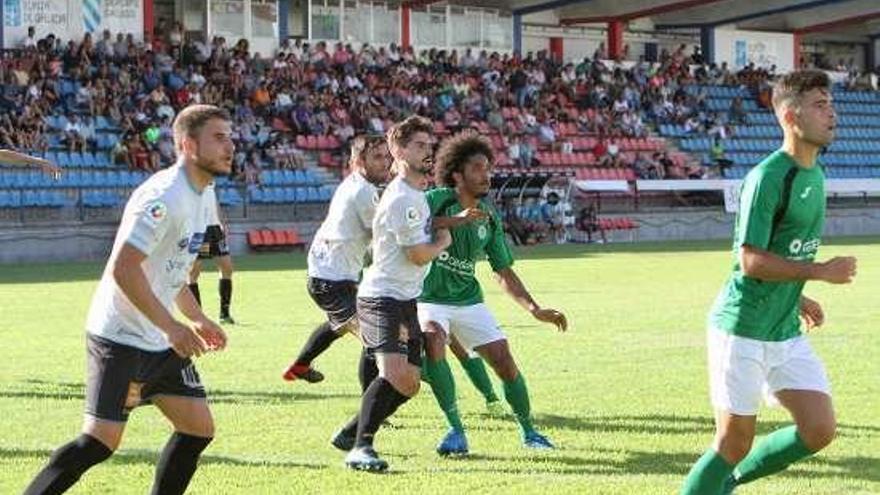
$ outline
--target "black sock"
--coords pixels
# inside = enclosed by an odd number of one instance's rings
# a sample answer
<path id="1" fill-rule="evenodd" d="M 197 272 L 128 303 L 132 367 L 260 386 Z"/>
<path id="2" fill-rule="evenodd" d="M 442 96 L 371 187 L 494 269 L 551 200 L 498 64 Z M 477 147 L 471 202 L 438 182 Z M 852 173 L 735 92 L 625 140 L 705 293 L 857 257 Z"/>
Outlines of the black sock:
<path id="1" fill-rule="evenodd" d="M 382 377 L 378 377 L 372 382 L 363 395 L 361 409 L 358 424 L 355 447 L 372 447 L 373 438 L 383 421 L 390 416 L 404 403 L 410 399 L 396 390 L 393 385 Z"/>
<path id="2" fill-rule="evenodd" d="M 222 278 L 219 281 L 220 311 L 221 315 L 228 316 L 231 302 L 232 292 L 232 279 Z"/>
<path id="3" fill-rule="evenodd" d="M 375 356 L 368 353 L 366 349 L 363 349 L 361 355 L 359 364 L 358 375 L 362 390 L 362 394 L 365 393 L 370 384 L 375 380 L 379 373 L 376 361 Z"/>
<path id="4" fill-rule="evenodd" d="M 212 438 L 201 437 L 175 432 L 168 440 L 157 465 L 152 495 L 172 495 L 184 493 L 196 469 L 200 454 L 212 440 Z"/>
<path id="5" fill-rule="evenodd" d="M 295 364 L 307 366 L 315 359 L 327 349 L 328 349 L 333 342 L 341 337 L 337 332 L 333 331 L 329 322 L 324 322 L 313 331 L 296 360 Z"/>
<path id="6" fill-rule="evenodd" d="M 341 432 L 344 436 L 349 437 L 354 437 L 357 433 L 357 429 L 359 421 L 359 413 L 356 413 L 342 429 Z"/>
<path id="7" fill-rule="evenodd" d="M 86 434 L 82 434 L 76 439 L 69 443 L 58 448 L 51 456 L 49 462 L 38 474 L 26 489 L 24 495 L 39 495 L 61 494 L 73 485 L 88 469 L 110 457 L 114 452 L 98 440 Z"/>
<path id="8" fill-rule="evenodd" d="M 194 283 L 188 284 L 188 286 L 197 303 L 201 306 L 200 290 L 199 287 L 198 282 Z"/>

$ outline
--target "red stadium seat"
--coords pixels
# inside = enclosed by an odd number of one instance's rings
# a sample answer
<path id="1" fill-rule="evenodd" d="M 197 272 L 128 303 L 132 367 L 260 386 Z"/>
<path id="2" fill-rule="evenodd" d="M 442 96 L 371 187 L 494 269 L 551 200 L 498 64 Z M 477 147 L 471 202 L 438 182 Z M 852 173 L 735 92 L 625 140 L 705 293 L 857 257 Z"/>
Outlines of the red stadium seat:
<path id="1" fill-rule="evenodd" d="M 252 230 L 247 233 L 248 245 L 253 248 L 263 247 L 265 244 L 261 232 L 258 230 Z"/>

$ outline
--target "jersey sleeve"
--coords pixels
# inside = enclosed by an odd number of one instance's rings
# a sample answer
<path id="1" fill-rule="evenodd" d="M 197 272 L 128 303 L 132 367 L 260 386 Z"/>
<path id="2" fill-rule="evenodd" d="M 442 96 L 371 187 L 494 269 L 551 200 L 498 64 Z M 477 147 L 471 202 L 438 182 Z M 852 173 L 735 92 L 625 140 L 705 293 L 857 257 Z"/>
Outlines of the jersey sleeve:
<path id="1" fill-rule="evenodd" d="M 134 203 L 126 213 L 131 216 L 129 221 L 122 223 L 120 235 L 124 242 L 134 247 L 146 255 L 150 255 L 154 251 L 166 234 L 174 221 L 172 209 L 167 198 L 163 195 L 156 195 L 146 194 L 133 199 Z"/>
<path id="2" fill-rule="evenodd" d="M 490 240 L 485 249 L 489 263 L 493 271 L 497 272 L 513 265 L 514 259 L 504 232 L 503 224 L 494 208 L 488 208 L 492 219 L 491 224 L 492 231 Z"/>
<path id="3" fill-rule="evenodd" d="M 416 199 L 424 199 L 411 196 L 400 196 L 391 202 L 388 207 L 388 217 L 387 224 L 390 231 L 394 236 L 398 245 L 406 247 L 431 242 L 429 231 L 430 215 L 426 214 L 426 208 Z"/>
<path id="4" fill-rule="evenodd" d="M 374 217 L 379 198 L 379 191 L 377 190 L 363 189 L 357 197 L 356 212 L 361 223 L 364 229 L 371 231 Z"/>
<path id="5" fill-rule="evenodd" d="M 425 197 L 429 207 L 432 216 L 440 216 L 440 210 L 449 197 L 447 190 L 438 188 L 439 189 L 433 189 L 425 193 Z"/>
<path id="6" fill-rule="evenodd" d="M 781 199 L 781 180 L 773 174 L 757 173 L 747 177 L 743 184 L 740 199 L 740 205 L 736 227 L 735 246 L 739 247 L 747 245 L 766 250 L 769 246 L 773 220 Z"/>

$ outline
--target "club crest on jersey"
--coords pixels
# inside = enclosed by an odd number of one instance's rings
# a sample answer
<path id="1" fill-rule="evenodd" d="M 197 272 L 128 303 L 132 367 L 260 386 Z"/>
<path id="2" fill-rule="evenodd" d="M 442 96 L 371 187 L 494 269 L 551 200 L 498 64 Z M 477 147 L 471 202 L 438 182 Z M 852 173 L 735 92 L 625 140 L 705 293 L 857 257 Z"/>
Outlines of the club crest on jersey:
<path id="1" fill-rule="evenodd" d="M 204 241 L 205 234 L 202 232 L 193 234 L 189 241 L 188 248 L 188 252 L 192 254 L 197 253 L 201 247 Z"/>
<path id="2" fill-rule="evenodd" d="M 479 225 L 477 230 L 477 234 L 479 238 L 481 240 L 486 238 L 488 234 L 488 230 L 486 226 L 484 225 Z"/>
<path id="3" fill-rule="evenodd" d="M 183 250 L 187 248 L 189 241 L 188 237 L 184 237 L 178 241 L 177 246 L 179 250 Z"/>
<path id="4" fill-rule="evenodd" d="M 145 210 L 148 217 L 156 223 L 163 221 L 167 215 L 167 207 L 161 200 L 156 200 L 146 205 Z"/>
<path id="5" fill-rule="evenodd" d="M 411 206 L 405 210 L 405 217 L 407 222 L 410 226 L 414 226 L 418 224 L 421 220 L 421 216 L 417 209 Z"/>

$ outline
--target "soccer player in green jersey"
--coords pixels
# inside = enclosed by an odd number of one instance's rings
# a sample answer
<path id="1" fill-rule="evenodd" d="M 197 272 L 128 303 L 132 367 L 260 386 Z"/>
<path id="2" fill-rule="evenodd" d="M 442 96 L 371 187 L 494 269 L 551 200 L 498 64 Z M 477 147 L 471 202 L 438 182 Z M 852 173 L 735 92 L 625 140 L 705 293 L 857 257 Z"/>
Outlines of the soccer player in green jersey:
<path id="1" fill-rule="evenodd" d="M 454 380 L 445 357 L 447 340 L 452 334 L 466 350 L 475 351 L 488 362 L 502 381 L 505 398 L 511 407 L 521 428 L 524 446 L 532 448 L 553 448 L 552 443 L 536 431 L 531 421 L 530 404 L 526 383 L 513 358 L 506 337 L 483 301 L 482 291 L 474 273 L 475 263 L 487 257 L 501 287 L 537 320 L 554 324 L 561 332 L 567 329 L 566 317 L 560 311 L 539 307 L 512 268 L 513 258 L 506 241 L 501 219 L 491 206 L 481 199 L 488 193 L 494 153 L 488 140 L 472 132 L 465 131 L 445 140 L 438 151 L 436 167 L 436 183 L 443 186 L 428 192 L 427 197 L 435 228 L 451 228 L 452 244 L 435 259 L 425 280 L 418 304 L 418 317 L 425 336 L 425 373 L 437 400 L 451 428 L 437 448 L 438 453 L 443 455 L 468 453 L 468 447 L 461 419 L 457 409 Z"/>
<path id="2" fill-rule="evenodd" d="M 717 298 L 709 317 L 708 356 L 711 396 L 716 413 L 716 434 L 713 444 L 693 466 L 682 487 L 682 495 L 712 495 L 732 493 L 735 487 L 783 470 L 791 464 L 814 454 L 832 442 L 836 427 L 829 382 L 824 367 L 801 332 L 801 317 L 807 330 L 823 325 L 824 314 L 819 303 L 801 294 L 806 281 L 817 280 L 835 284 L 848 284 L 856 274 L 856 258 L 837 257 L 825 262 L 815 262 L 825 216 L 824 176 L 816 155 L 833 140 L 836 117 L 832 106 L 829 77 L 823 71 L 805 70 L 786 74 L 774 86 L 772 104 L 784 134 L 783 146 L 751 170 L 744 180 L 735 230 L 733 271 Z M 771 403 L 779 403 L 789 411 L 795 424 L 774 431 L 752 447 L 756 426 L 756 416 L 763 396 Z"/>

